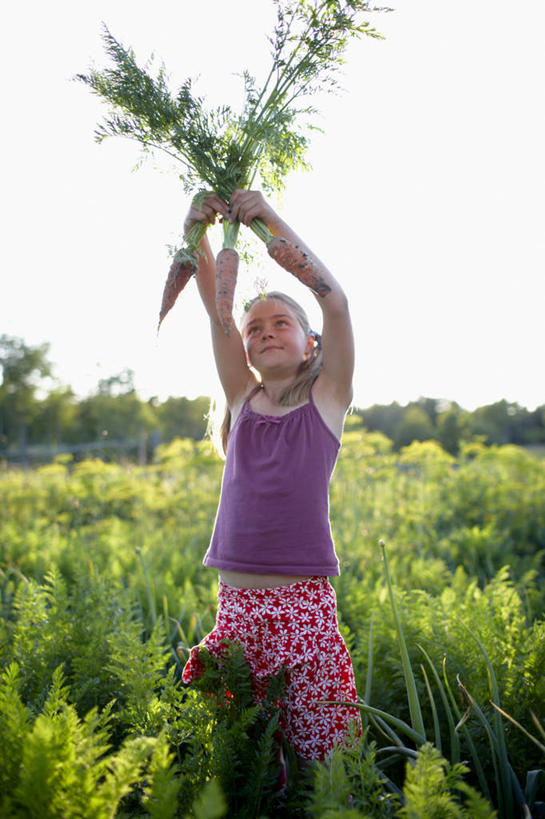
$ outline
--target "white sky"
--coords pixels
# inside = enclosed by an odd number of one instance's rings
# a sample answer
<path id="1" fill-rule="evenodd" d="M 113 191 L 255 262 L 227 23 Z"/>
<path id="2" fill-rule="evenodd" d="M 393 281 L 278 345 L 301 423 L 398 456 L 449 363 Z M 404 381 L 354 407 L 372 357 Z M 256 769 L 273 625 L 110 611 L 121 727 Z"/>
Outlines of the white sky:
<path id="1" fill-rule="evenodd" d="M 504 398 L 531 408 L 545 403 L 543 352 L 545 300 L 545 105 L 544 0 L 477 0 L 471 3 L 448 3 L 437 0 L 400 0 L 394 13 L 373 15 L 374 25 L 388 37 L 384 42 L 364 38 L 351 46 L 345 66 L 345 95 L 312 100 L 324 114 L 309 155 L 314 171 L 290 176 L 280 206 L 282 214 L 342 281 L 350 299 L 357 340 L 356 405 L 407 401 L 422 395 L 456 400 L 469 409 Z M 5 207 L 1 256 L 0 332 L 22 337 L 29 345 L 49 341 L 56 375 L 83 396 L 102 378 L 132 367 L 141 397 L 210 394 L 217 390 L 205 315 L 192 281 L 155 337 L 157 314 L 169 262 L 167 244 L 176 244 L 189 201 L 171 168 L 149 164 L 132 173 L 140 152 L 134 143 L 113 139 L 97 146 L 92 134 L 105 109 L 84 85 L 69 81 L 74 74 L 106 63 L 99 31 L 102 22 L 144 62 L 152 52 L 164 60 L 176 86 L 188 76 L 201 75 L 200 88 L 211 104 L 237 103 L 241 85 L 233 73 L 246 68 L 260 77 L 270 63 L 266 38 L 275 15 L 271 0 L 208 0 L 207 4 L 156 0 L 153 5 L 135 0 L 53 0 L 49 3 L 32 1 L 4 7 L 0 40 L 2 87 L 2 188 Z M 254 244 L 261 263 L 241 271 L 239 294 L 253 293 L 255 276 L 266 277 L 271 287 L 287 290 L 304 304 L 318 327 L 320 313 L 311 295 L 268 259 L 264 246 Z"/>

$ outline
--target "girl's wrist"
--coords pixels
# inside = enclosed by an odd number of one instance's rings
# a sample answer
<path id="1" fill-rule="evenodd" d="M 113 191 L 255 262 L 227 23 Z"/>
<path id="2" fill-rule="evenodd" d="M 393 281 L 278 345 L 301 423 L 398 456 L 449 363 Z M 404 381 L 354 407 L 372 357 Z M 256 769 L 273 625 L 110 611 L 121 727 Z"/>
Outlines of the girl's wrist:
<path id="1" fill-rule="evenodd" d="M 270 214 L 267 214 L 267 218 L 263 219 L 266 225 L 269 230 L 274 236 L 278 236 L 282 234 L 285 223 L 277 213 L 271 208 Z"/>

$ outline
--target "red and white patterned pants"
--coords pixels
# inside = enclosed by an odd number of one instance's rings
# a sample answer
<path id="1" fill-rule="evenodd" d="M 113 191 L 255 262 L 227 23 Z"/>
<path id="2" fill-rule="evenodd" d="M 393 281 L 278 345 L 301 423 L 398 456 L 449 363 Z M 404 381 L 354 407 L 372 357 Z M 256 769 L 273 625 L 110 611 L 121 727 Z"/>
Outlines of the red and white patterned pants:
<path id="1" fill-rule="evenodd" d="M 286 675 L 286 690 L 281 706 L 282 725 L 287 739 L 301 757 L 309 759 L 324 759 L 336 742 L 342 743 L 347 730 L 353 722 L 361 729 L 360 709 L 348 706 L 318 705 L 319 701 L 357 702 L 353 670 L 349 654 L 338 629 L 335 592 L 327 577 L 315 577 L 310 579 L 273 588 L 241 589 L 219 582 L 217 619 L 215 628 L 191 652 L 182 674 L 184 684 L 198 678 L 204 669 L 198 658 L 199 647 L 205 647 L 213 656 L 220 656 L 223 650 L 222 641 L 227 639 L 242 644 L 252 675 L 256 703 L 265 695 L 270 677 L 284 668 Z"/>

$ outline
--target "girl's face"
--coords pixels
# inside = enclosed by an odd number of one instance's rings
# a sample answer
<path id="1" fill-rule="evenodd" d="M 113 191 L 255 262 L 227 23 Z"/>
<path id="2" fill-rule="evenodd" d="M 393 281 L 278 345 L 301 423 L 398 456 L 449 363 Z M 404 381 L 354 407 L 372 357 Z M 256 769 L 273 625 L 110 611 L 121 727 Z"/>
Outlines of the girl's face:
<path id="1" fill-rule="evenodd" d="M 306 334 L 292 309 L 285 303 L 277 299 L 267 299 L 255 303 L 246 315 L 242 329 L 242 335 L 249 364 L 263 375 L 268 373 L 288 376 L 295 375 L 300 365 L 313 348 L 314 336 Z"/>

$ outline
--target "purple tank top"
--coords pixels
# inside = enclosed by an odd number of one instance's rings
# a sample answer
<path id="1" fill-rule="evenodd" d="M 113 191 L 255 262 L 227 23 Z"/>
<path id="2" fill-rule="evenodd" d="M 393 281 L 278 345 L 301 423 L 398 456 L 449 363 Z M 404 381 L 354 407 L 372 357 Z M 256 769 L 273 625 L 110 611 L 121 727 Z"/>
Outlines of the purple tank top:
<path id="1" fill-rule="evenodd" d="M 263 574 L 313 575 L 333 576 L 340 573 L 330 528 L 328 488 L 340 446 L 339 442 L 320 416 L 310 393 L 309 402 L 279 417 L 255 413 L 246 401 L 230 433 L 219 505 L 210 546 L 203 561 L 204 565 L 227 570 Z"/>

